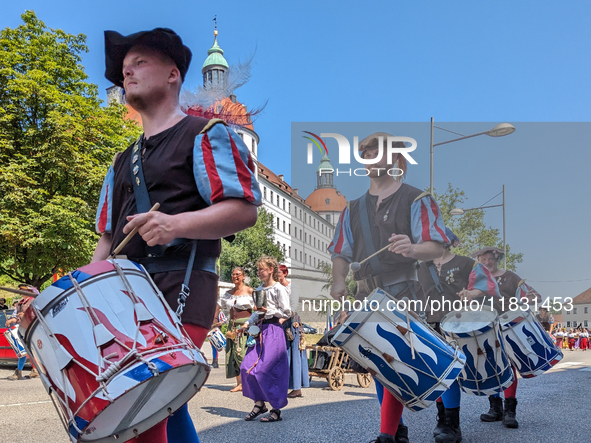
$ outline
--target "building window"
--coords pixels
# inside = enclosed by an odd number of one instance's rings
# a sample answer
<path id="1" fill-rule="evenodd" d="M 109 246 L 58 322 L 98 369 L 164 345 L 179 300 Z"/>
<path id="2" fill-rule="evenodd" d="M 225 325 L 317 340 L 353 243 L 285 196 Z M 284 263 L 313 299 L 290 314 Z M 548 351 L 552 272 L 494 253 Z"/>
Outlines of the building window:
<path id="1" fill-rule="evenodd" d="M 299 239 L 302 240 L 302 229 L 300 229 L 299 235 Z"/>
<path id="2" fill-rule="evenodd" d="M 307 254 L 304 254 L 304 263 L 307 262 Z"/>
<path id="3" fill-rule="evenodd" d="M 291 203 L 288 203 L 288 211 L 291 215 Z"/>
<path id="4" fill-rule="evenodd" d="M 277 205 L 279 208 L 279 203 L 280 199 L 279 201 L 279 195 L 277 195 Z"/>
<path id="5" fill-rule="evenodd" d="M 298 256 L 297 249 L 298 248 L 294 249 L 295 253 L 294 257 L 297 261 Z"/>
<path id="6" fill-rule="evenodd" d="M 316 259 L 314 256 L 314 267 L 316 267 Z"/>
<path id="7" fill-rule="evenodd" d="M 291 252 L 291 247 L 290 245 L 288 249 L 289 253 L 289 257 L 291 258 L 292 257 Z"/>
<path id="8" fill-rule="evenodd" d="M 283 232 L 287 231 L 286 230 L 286 224 L 284 220 L 283 222 Z"/>
<path id="9" fill-rule="evenodd" d="M 313 245 L 314 243 L 314 248 L 316 248 L 316 238 L 314 238 L 314 242 Z"/>
<path id="10" fill-rule="evenodd" d="M 574 310 L 573 314 L 575 314 L 576 316 L 577 312 L 577 308 L 574 308 Z"/>
<path id="11" fill-rule="evenodd" d="M 289 224 L 288 227 L 288 234 L 291 235 L 291 224 Z"/>
<path id="12" fill-rule="evenodd" d="M 570 311 L 566 311 L 566 315 L 570 315 Z"/>
<path id="13" fill-rule="evenodd" d="M 266 187 L 263 187 L 263 195 L 264 199 L 267 199 L 267 191 Z"/>
<path id="14" fill-rule="evenodd" d="M 326 219 L 330 224 L 331 220 L 331 215 L 329 214 L 326 215 Z"/>
<path id="15" fill-rule="evenodd" d="M 588 326 L 588 320 L 584 320 L 584 327 L 587 328 Z"/>
<path id="16" fill-rule="evenodd" d="M 585 307 L 584 309 L 584 313 L 587 314 L 588 314 L 588 307 Z"/>
<path id="17" fill-rule="evenodd" d="M 284 200 L 283 198 L 282 203 L 283 210 L 285 210 L 286 207 L 285 202 L 285 198 Z"/>
<path id="18" fill-rule="evenodd" d="M 277 229 L 281 228 L 280 227 L 280 221 L 278 216 L 277 218 L 277 222 L 276 226 L 277 224 Z"/>
<path id="19" fill-rule="evenodd" d="M 567 321 L 567 327 L 571 327 L 571 322 L 569 321 Z"/>
<path id="20" fill-rule="evenodd" d="M 255 141 L 254 139 L 255 138 L 251 139 L 251 145 L 252 151 L 254 154 L 255 148 Z"/>
<path id="21" fill-rule="evenodd" d="M 302 262 L 302 251 L 300 251 L 299 257 L 299 261 Z"/>
<path id="22" fill-rule="evenodd" d="M 270 202 L 273 203 L 273 191 L 270 191 Z"/>
<path id="23" fill-rule="evenodd" d="M 304 242 L 307 242 L 307 233 L 304 233 Z"/>
<path id="24" fill-rule="evenodd" d="M 302 210 L 300 209 L 299 219 L 301 220 L 302 218 Z"/>

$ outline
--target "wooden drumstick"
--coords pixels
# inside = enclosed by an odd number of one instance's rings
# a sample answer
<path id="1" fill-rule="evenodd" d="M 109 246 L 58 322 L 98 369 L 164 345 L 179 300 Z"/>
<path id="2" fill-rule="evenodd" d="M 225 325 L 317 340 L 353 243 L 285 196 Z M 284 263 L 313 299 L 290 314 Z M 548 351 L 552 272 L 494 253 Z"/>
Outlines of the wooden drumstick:
<path id="1" fill-rule="evenodd" d="M 375 256 L 383 252 L 388 249 L 391 245 L 391 243 L 389 243 L 389 244 L 379 250 L 366 258 L 363 260 L 359 262 L 353 262 L 351 265 L 351 269 L 355 272 L 356 272 L 361 269 L 361 265 L 369 260 Z"/>
<path id="2" fill-rule="evenodd" d="M 136 227 L 127 235 L 115 249 L 111 255 L 109 256 L 112 258 L 119 254 L 119 253 L 123 248 L 137 233 L 140 227 Z M 158 210 L 160 206 L 160 205 L 157 201 L 153 206 L 148 212 L 152 212 Z"/>

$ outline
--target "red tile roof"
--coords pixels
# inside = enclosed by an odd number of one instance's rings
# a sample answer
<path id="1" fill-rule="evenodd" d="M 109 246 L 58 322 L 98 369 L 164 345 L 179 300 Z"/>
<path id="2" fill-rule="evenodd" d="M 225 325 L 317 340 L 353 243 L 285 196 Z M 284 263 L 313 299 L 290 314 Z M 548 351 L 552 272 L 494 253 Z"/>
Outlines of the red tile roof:
<path id="1" fill-rule="evenodd" d="M 573 304 L 587 304 L 591 303 L 591 288 L 590 288 L 580 294 L 573 299 Z"/>
<path id="2" fill-rule="evenodd" d="M 284 181 L 277 175 L 272 171 L 260 162 L 258 164 L 258 170 L 259 176 L 261 176 L 273 184 L 278 187 L 283 191 L 290 195 L 295 199 L 305 204 L 305 200 L 300 196 L 296 192 L 288 183 Z"/>

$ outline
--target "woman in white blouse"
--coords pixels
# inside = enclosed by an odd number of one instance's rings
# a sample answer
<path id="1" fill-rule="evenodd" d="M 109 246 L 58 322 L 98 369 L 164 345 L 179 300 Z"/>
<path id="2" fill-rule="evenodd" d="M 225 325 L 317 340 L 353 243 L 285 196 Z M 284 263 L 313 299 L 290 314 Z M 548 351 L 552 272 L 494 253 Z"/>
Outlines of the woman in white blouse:
<path id="1" fill-rule="evenodd" d="M 234 284 L 234 288 L 226 292 L 219 300 L 215 318 L 217 319 L 220 308 L 229 312 L 229 319 L 228 330 L 226 334 L 226 378 L 231 378 L 236 377 L 238 385 L 229 392 L 237 392 L 242 391 L 240 368 L 247 350 L 246 342 L 247 340 L 247 334 L 242 334 L 238 332 L 239 328 L 246 322 L 252 313 L 254 306 L 253 289 L 244 283 L 246 275 L 244 269 L 240 267 L 236 267 L 232 271 L 231 279 Z M 220 323 L 215 323 L 212 328 L 218 327 Z"/>
<path id="2" fill-rule="evenodd" d="M 241 367 L 241 372 L 243 387 L 243 395 L 255 401 L 253 409 L 244 419 L 250 421 L 268 410 L 264 402 L 269 402 L 272 408 L 268 416 L 262 418 L 260 422 L 273 422 L 282 420 L 280 409 L 287 405 L 287 395 L 289 379 L 289 369 L 284 330 L 282 324 L 291 314 L 289 295 L 285 287 L 278 282 L 278 264 L 275 258 L 269 257 L 263 257 L 256 263 L 259 279 L 263 282 L 257 290 L 264 290 L 266 294 L 266 305 L 257 309 L 259 314 L 257 324 L 260 329 L 255 346 L 248 349 Z M 249 327 L 248 321 L 243 327 Z"/>

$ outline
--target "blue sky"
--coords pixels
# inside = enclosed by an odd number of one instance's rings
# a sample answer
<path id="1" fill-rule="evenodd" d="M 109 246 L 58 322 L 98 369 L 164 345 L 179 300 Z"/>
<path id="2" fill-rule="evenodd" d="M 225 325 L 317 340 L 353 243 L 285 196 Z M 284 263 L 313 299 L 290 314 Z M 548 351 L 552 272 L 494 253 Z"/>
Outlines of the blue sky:
<path id="1" fill-rule="evenodd" d="M 424 122 L 423 133 L 417 125 L 417 168 L 410 173 L 408 183 L 422 188 L 428 185 L 428 123 L 433 115 L 437 124 L 453 130 L 455 122 L 488 122 L 462 128 L 489 128 L 500 122 L 511 122 L 519 129 L 512 135 L 498 140 L 485 137 L 436 148 L 435 186 L 441 190 L 449 183 L 466 191 L 469 206 L 479 206 L 507 185 L 507 236 L 514 250 L 526 254 L 517 272 L 546 296 L 574 296 L 591 286 L 589 229 L 591 190 L 587 165 L 591 163 L 590 146 L 591 124 L 567 125 L 530 125 L 522 122 L 589 122 L 591 118 L 591 29 L 585 19 L 591 15 L 591 4 L 584 2 L 522 1 L 469 2 L 403 1 L 373 2 L 369 8 L 353 1 L 247 2 L 204 2 L 56 1 L 24 0 L 3 5 L 0 27 L 17 27 L 23 10 L 32 8 L 49 27 L 87 35 L 90 52 L 82 60 L 92 83 L 96 83 L 105 99 L 103 30 L 113 29 L 125 34 L 161 26 L 173 28 L 193 51 L 193 64 L 186 78 L 186 87 L 194 88 L 201 83 L 201 65 L 212 42 L 213 18 L 217 14 L 220 44 L 230 65 L 247 58 L 256 50 L 250 83 L 237 90 L 238 99 L 252 108 L 269 102 L 254 126 L 260 137 L 259 160 L 290 181 L 291 122 Z M 487 212 L 488 224 L 501 228 L 500 209 Z M 446 133 L 436 132 L 436 141 L 447 139 Z M 542 283 L 551 280 L 563 283 Z"/>

